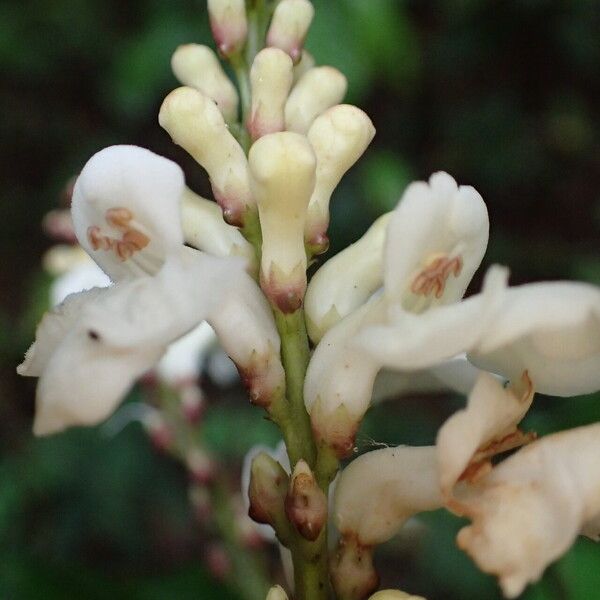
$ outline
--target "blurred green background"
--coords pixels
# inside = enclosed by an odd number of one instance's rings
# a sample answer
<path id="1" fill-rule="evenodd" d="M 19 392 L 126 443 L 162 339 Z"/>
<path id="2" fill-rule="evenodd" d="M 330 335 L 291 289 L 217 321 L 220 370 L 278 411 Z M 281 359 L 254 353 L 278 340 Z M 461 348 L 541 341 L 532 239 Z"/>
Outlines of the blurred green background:
<path id="1" fill-rule="evenodd" d="M 13 371 L 33 337 L 35 323 L 46 302 L 46 280 L 39 259 L 51 243 L 40 231 L 42 216 L 57 205 L 61 190 L 92 153 L 111 143 L 135 143 L 182 163 L 192 188 L 208 194 L 204 176 L 158 126 L 156 114 L 163 97 L 177 84 L 169 69 L 170 54 L 180 42 L 210 42 L 207 18 L 202 0 L 9 0 L 0 4 L 0 171 L 2 195 L 0 203 L 0 369 L 0 599 L 101 598 L 235 598 L 234 594 L 212 579 L 202 563 L 206 549 L 187 504 L 185 471 L 153 449 L 137 424 L 110 437 L 104 430 L 77 430 L 45 440 L 34 440 L 30 433 L 35 382 L 18 379 Z M 485 266 L 497 261 L 511 266 L 512 282 L 573 277 L 600 284 L 600 11 L 596 0 L 412 0 L 315 0 L 317 14 L 307 45 L 320 62 L 344 70 L 350 81 L 349 100 L 368 111 L 379 131 L 370 150 L 338 188 L 333 208 L 332 252 L 357 238 L 377 215 L 393 207 L 408 181 L 443 169 L 478 189 L 488 204 L 492 226 Z M 499 598 L 494 580 L 479 573 L 452 542 L 460 521 L 436 512 L 421 520 L 428 526 L 416 543 L 404 535 L 377 553 L 386 583 L 438 600 Z M 431 443 L 442 421 L 460 402 L 443 397 L 390 403 L 372 412 L 359 439 L 364 450 L 372 439 L 394 443 Z M 583 539 L 524 595 L 527 599 L 587 600 L 600 597 L 600 548 Z M 235 468 L 245 450 L 258 440 L 274 441 L 277 437 L 257 412 L 241 401 L 216 405 L 207 427 L 209 437 Z M 560 401 L 540 396 L 526 424 L 542 433 L 599 420 L 598 395 Z"/>

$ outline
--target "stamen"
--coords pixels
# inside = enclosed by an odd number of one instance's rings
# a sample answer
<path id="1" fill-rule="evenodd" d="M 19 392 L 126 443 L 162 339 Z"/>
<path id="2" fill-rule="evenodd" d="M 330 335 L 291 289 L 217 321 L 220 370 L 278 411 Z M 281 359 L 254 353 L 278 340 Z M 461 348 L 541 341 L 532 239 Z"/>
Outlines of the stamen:
<path id="1" fill-rule="evenodd" d="M 416 276 L 410 288 L 415 295 L 429 296 L 432 292 L 438 299 L 442 297 L 448 277 L 452 274 L 457 278 L 463 268 L 463 261 L 461 256 L 450 258 L 444 255 L 437 257 Z"/>
<path id="2" fill-rule="evenodd" d="M 134 217 L 133 213 L 129 209 L 119 207 L 108 209 L 105 216 L 106 222 L 112 227 L 122 232 L 122 239 L 117 239 L 101 233 L 100 227 L 96 226 L 90 226 L 87 231 L 88 240 L 93 250 L 113 251 L 120 261 L 125 261 L 144 248 L 150 243 L 150 238 L 146 235 L 134 227 L 131 223 Z"/>

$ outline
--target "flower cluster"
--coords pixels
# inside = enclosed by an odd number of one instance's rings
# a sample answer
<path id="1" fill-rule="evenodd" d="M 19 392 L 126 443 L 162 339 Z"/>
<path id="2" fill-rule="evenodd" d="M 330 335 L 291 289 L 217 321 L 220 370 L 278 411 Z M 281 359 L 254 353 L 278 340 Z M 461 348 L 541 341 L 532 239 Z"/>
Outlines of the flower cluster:
<path id="1" fill-rule="evenodd" d="M 72 294 L 42 319 L 19 373 L 39 377 L 34 433 L 42 435 L 105 420 L 137 379 L 173 349 L 173 345 L 207 322 L 237 367 L 251 397 L 281 429 L 285 442 L 277 456 L 265 449 L 253 451 L 246 462 L 243 490 L 249 494 L 249 513 L 266 536 L 279 539 L 297 599 L 327 598 L 329 585 L 343 600 L 362 600 L 377 590 L 378 578 L 373 562 L 373 548 L 391 538 L 413 514 L 444 507 L 473 521 L 460 532 L 456 541 L 484 571 L 497 575 L 506 597 L 515 597 L 569 547 L 578 534 L 600 538 L 600 481 L 593 462 L 600 449 L 600 423 L 540 438 L 518 429 L 537 392 L 564 397 L 600 390 L 600 289 L 584 283 L 552 282 L 508 287 L 508 269 L 494 264 L 485 274 L 481 291 L 465 298 L 465 293 L 484 256 L 488 241 L 488 213 L 481 194 L 441 171 L 408 186 L 395 209 L 377 220 L 361 239 L 324 263 L 308 281 L 307 266 L 328 249 L 329 203 L 339 181 L 364 152 L 376 133 L 370 118 L 357 107 L 343 103 L 347 79 L 333 67 L 318 66 L 303 46 L 314 12 L 309 0 L 282 0 L 276 4 L 238 0 L 208 0 L 211 26 L 219 54 L 229 61 L 238 79 L 239 94 L 213 50 L 195 43 L 179 47 L 172 57 L 172 69 L 182 85 L 164 98 L 158 123 L 208 174 L 216 203 L 187 189 L 181 169 L 172 162 L 136 146 L 113 146 L 96 153 L 83 168 L 73 190 L 72 215 L 76 240 L 113 283 Z M 449 388 L 468 396 L 466 407 L 443 424 L 433 446 L 377 449 L 352 460 L 329 490 L 340 460 L 352 457 L 362 419 L 373 401 L 412 390 Z M 417 598 L 390 590 L 375 593 L 371 600 Z M 283 588 L 271 589 L 268 600 L 286 599 Z M 524 447 L 497 465 L 498 454 Z M 384 377 L 393 389 L 378 384 Z"/>

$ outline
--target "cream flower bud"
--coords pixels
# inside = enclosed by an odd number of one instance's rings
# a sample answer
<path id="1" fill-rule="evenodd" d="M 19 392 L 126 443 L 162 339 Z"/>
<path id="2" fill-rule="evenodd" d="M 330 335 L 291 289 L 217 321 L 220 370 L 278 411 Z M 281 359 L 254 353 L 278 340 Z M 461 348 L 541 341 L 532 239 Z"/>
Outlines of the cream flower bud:
<path id="1" fill-rule="evenodd" d="M 407 520 L 417 513 L 436 509 L 442 506 L 442 499 L 439 488 L 435 447 L 391 447 L 369 452 L 356 459 L 341 472 L 335 492 L 333 515 L 335 524 L 344 538 L 355 539 L 361 546 L 371 546 L 383 543 L 393 537 Z"/>
<path id="2" fill-rule="evenodd" d="M 282 587 L 277 585 L 270 589 L 267 595 L 266 600 L 288 600 L 288 596 Z"/>
<path id="3" fill-rule="evenodd" d="M 321 66 L 309 70 L 304 74 L 293 88 L 285 105 L 285 115 L 286 129 L 300 133 L 306 134 L 315 119 L 326 110 L 340 103 L 343 99 L 347 90 L 347 81 L 345 76 L 335 68 L 327 66 Z"/>
<path id="4" fill-rule="evenodd" d="M 528 583 L 538 581 L 546 567 L 567 551 L 579 533 L 592 534 L 591 524 L 597 525 L 600 512 L 600 478 L 597 464 L 600 453 L 600 424 L 591 425 L 547 436 L 514 454 L 492 470 L 469 495 L 464 513 L 474 522 L 460 531 L 457 537 L 457 544 L 470 555 L 484 572 L 498 576 L 504 595 L 509 598 L 517 598 Z"/>
<path id="5" fill-rule="evenodd" d="M 181 87 L 170 93 L 164 100 L 159 113 L 159 123 L 171 136 L 174 142 L 184 148 L 208 173 L 215 197 L 224 212 L 225 219 L 228 223 L 238 225 L 243 224 L 244 212 L 255 205 L 251 195 L 247 161 L 244 151 L 229 131 L 222 115 L 213 101 L 197 90 L 187 87 Z"/>
<path id="6" fill-rule="evenodd" d="M 277 47 L 289 54 L 295 64 L 300 61 L 303 44 L 314 15 L 314 8 L 309 0 L 281 0 L 275 10 L 267 35 L 267 45 Z"/>
<path id="7" fill-rule="evenodd" d="M 202 250 L 216 256 L 239 256 L 247 260 L 250 271 L 254 271 L 255 253 L 250 243 L 244 238 L 239 229 L 226 223 L 223 219 L 223 212 L 215 202 L 205 199 L 186 188 L 182 198 L 182 223 L 185 242 L 197 249 Z"/>
<path id="8" fill-rule="evenodd" d="M 288 492 L 285 501 L 285 509 L 287 517 L 301 535 L 307 540 L 314 541 L 318 538 L 327 520 L 328 499 L 318 485 L 314 475 L 305 460 L 299 460 L 293 471 Z"/>
<path id="9" fill-rule="evenodd" d="M 285 127 L 284 108 L 293 82 L 293 66 L 292 61 L 286 53 L 276 48 L 266 48 L 256 55 L 250 72 L 251 92 L 252 99 L 250 117 L 246 125 L 253 141 L 267 134 L 283 131 Z"/>
<path id="10" fill-rule="evenodd" d="M 303 49 L 301 58 L 299 62 L 294 66 L 293 73 L 294 84 L 309 70 L 316 66 L 316 62 L 314 56 L 309 52 Z"/>
<path id="11" fill-rule="evenodd" d="M 216 102 L 226 121 L 231 123 L 236 121 L 238 116 L 238 94 L 235 87 L 224 71 L 215 53 L 207 46 L 196 44 L 186 44 L 178 47 L 171 59 L 171 66 L 174 74 L 181 84 L 197 89 Z"/>
<path id="12" fill-rule="evenodd" d="M 425 598 L 418 596 L 412 595 L 402 591 L 396 590 L 383 590 L 378 592 L 369 598 L 369 600 L 425 600 Z"/>
<path id="13" fill-rule="evenodd" d="M 347 600 L 363 600 L 379 586 L 379 577 L 373 565 L 373 547 L 363 546 L 353 538 L 341 539 L 337 549 L 330 561 L 330 571 L 331 581 L 337 597 Z"/>
<path id="14" fill-rule="evenodd" d="M 309 335 L 314 343 L 318 343 L 326 332 L 343 318 L 365 303 L 373 293 L 379 289 L 383 282 L 383 249 L 385 241 L 387 225 L 391 216 L 391 212 L 377 219 L 359 240 L 346 248 L 330 259 L 315 273 L 308 286 L 305 301 L 306 322 Z"/>
<path id="15" fill-rule="evenodd" d="M 248 28 L 246 14 L 245 0 L 208 0 L 208 9 L 212 33 L 220 53 L 225 56 L 230 56 L 241 50 L 246 41 Z"/>
<path id="16" fill-rule="evenodd" d="M 361 156 L 375 135 L 375 128 L 366 113 L 352 105 L 337 105 L 320 115 L 313 123 L 308 132 L 308 137 L 317 158 L 317 167 L 315 188 L 309 204 L 305 234 L 307 244 L 316 248 L 318 253 L 326 251 L 328 244 L 326 233 L 329 223 L 329 204 L 332 193 L 345 173 Z"/>
<path id="17" fill-rule="evenodd" d="M 306 286 L 306 273 L 307 261 L 304 244 L 304 228 L 308 203 L 314 188 L 316 161 L 312 148 L 304 136 L 288 132 L 265 135 L 255 143 L 250 150 L 249 161 L 252 178 L 252 190 L 257 201 L 263 238 L 261 269 L 261 285 L 272 303 L 285 313 L 293 312 L 301 306 Z"/>

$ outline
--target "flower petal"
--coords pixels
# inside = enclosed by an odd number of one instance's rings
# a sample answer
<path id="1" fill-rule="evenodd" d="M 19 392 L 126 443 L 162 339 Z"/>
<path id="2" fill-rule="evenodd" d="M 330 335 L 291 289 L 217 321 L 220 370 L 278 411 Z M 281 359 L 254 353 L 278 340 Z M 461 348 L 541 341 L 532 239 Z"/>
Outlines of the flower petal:
<path id="1" fill-rule="evenodd" d="M 445 172 L 439 172 L 431 176 L 429 183 L 417 182 L 408 187 L 393 214 L 388 230 L 385 264 L 385 281 L 386 293 L 395 298 L 406 311 L 421 312 L 428 306 L 454 302 L 462 297 L 485 252 L 488 239 L 489 222 L 486 206 L 478 192 L 470 186 L 458 186 L 453 178 Z"/>
<path id="2" fill-rule="evenodd" d="M 512 378 L 527 370 L 537 391 L 548 394 L 567 396 L 592 392 L 600 389 L 600 288 L 582 283 L 554 282 L 529 284 L 508 289 L 501 309 L 496 319 L 491 322 L 478 346 L 471 351 L 469 359 L 481 368 Z"/>
<path id="3" fill-rule="evenodd" d="M 467 515 L 474 522 L 460 531 L 457 538 L 458 545 L 469 554 L 483 571 L 498 576 L 505 596 L 509 598 L 516 598 L 528 583 L 538 580 L 546 567 L 564 553 L 571 545 L 580 531 L 596 518 L 600 511 L 600 478 L 596 463 L 600 452 L 600 423 L 548 436 L 522 449 L 495 468 L 479 485 L 468 505 Z"/>
<path id="4" fill-rule="evenodd" d="M 134 146 L 111 146 L 100 151 L 87 162 L 75 184 L 72 202 L 72 216 L 77 237 L 81 245 L 107 274 L 115 281 L 135 275 L 156 274 L 170 252 L 177 249 L 183 242 L 181 227 L 179 204 L 184 185 L 183 173 L 176 164 L 145 149 Z"/>
<path id="5" fill-rule="evenodd" d="M 386 448 L 371 451 L 354 460 L 341 474 L 335 491 L 333 517 L 336 526 L 343 537 L 357 539 L 359 545 L 368 546 L 382 543 L 392 538 L 409 518 L 419 512 L 433 510 L 442 506 L 437 474 L 435 446 Z"/>

